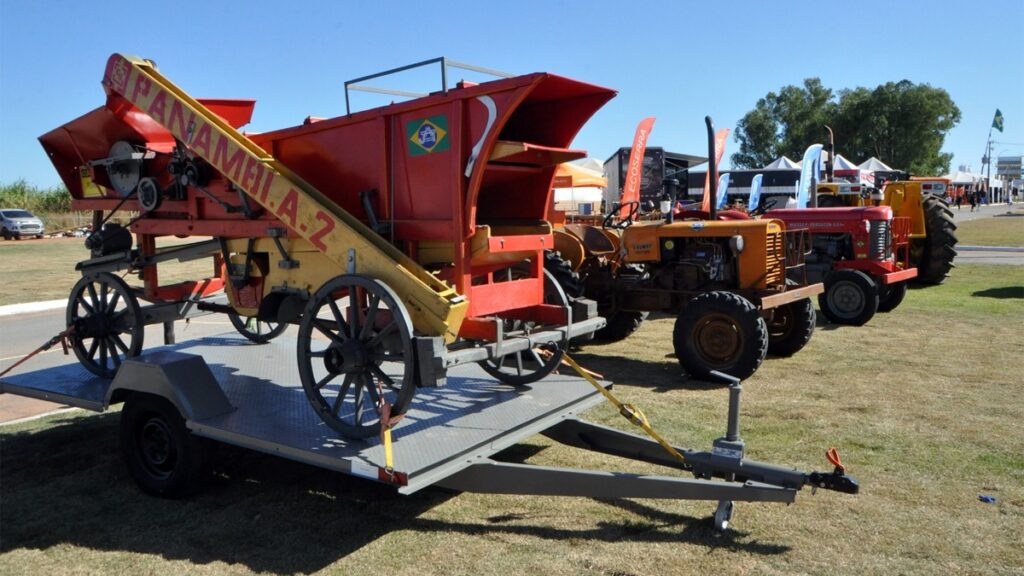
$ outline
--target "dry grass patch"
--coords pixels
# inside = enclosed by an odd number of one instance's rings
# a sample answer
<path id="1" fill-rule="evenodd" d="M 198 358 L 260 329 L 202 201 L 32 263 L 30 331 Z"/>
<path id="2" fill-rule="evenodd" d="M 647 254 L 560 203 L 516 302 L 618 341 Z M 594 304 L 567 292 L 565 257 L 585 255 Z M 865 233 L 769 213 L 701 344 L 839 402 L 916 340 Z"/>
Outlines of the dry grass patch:
<path id="1" fill-rule="evenodd" d="M 738 503 L 731 534 L 714 533 L 709 519 L 714 503 L 474 495 L 429 489 L 407 498 L 394 495 L 388 488 L 230 447 L 221 451 L 213 486 L 193 499 L 171 502 L 145 497 L 131 483 L 116 453 L 117 414 L 61 417 L 1 428 L 0 573 L 236 574 L 254 572 L 283 573 L 370 574 L 401 572 L 430 575 L 534 573 L 553 574 L 1015 574 L 1024 566 L 1024 437 L 1020 374 L 1024 373 L 1023 300 L 990 290 L 1019 282 L 1007 277 L 1009 267 L 963 266 L 943 286 L 910 292 L 902 307 L 860 328 L 821 326 L 806 349 L 790 359 L 770 359 L 745 385 L 742 430 L 751 458 L 809 469 L 827 469 L 823 450 L 836 445 L 863 489 L 858 496 L 804 491 L 794 506 Z M 617 395 L 642 407 L 661 432 L 681 445 L 704 448 L 724 431 L 727 393 L 720 387 L 683 378 L 671 351 L 672 318 L 648 321 L 631 339 L 616 344 L 587 346 L 574 357 L 615 381 Z M 537 437 L 502 454 L 504 459 L 547 465 L 664 472 L 656 468 L 558 446 Z M 604 404 L 587 413 L 588 420 L 628 427 Z M 997 497 L 997 505 L 978 502 L 979 493 Z M 395 450 L 401 459 L 401 428 Z"/>

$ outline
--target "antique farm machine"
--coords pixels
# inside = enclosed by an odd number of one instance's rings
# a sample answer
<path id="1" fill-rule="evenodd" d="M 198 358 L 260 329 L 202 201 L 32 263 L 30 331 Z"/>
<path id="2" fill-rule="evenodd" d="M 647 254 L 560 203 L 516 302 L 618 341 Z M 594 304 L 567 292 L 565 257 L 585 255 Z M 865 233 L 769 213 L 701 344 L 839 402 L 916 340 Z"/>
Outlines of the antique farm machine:
<path id="1" fill-rule="evenodd" d="M 303 388 L 322 420 L 346 437 L 369 437 L 405 411 L 418 386 L 442 386 L 448 367 L 475 361 L 504 383 L 523 384 L 539 380 L 558 366 L 562 355 L 557 343 L 591 333 L 603 325 L 592 302 L 570 302 L 543 270 L 543 253 L 554 246 L 551 226 L 545 219 L 556 165 L 585 155 L 567 148 L 581 127 L 615 92 L 544 72 L 449 88 L 446 77 L 451 62 L 440 58 L 416 64 L 441 66 L 441 90 L 413 100 L 329 119 L 310 118 L 293 127 L 253 135 L 238 131 L 251 120 L 254 100 L 195 99 L 163 76 L 152 61 L 115 54 L 108 60 L 102 83 L 108 99 L 102 106 L 40 137 L 41 143 L 71 193 L 74 209 L 94 211 L 94 231 L 86 240 L 92 256 L 78 265 L 83 277 L 72 289 L 67 311 L 68 334 L 80 363 L 100 377 L 112 377 L 126 358 L 140 354 L 145 325 L 170 322 L 195 309 L 228 313 L 239 330 L 255 341 L 270 339 L 290 324 L 298 324 L 297 362 Z M 162 261 L 210 259 L 210 278 L 161 285 L 157 267 Z M 158 250 L 157 237 L 211 237 Z M 116 210 L 132 215 L 125 228 L 107 221 Z M 137 273 L 142 286 L 128 285 L 118 273 Z"/>

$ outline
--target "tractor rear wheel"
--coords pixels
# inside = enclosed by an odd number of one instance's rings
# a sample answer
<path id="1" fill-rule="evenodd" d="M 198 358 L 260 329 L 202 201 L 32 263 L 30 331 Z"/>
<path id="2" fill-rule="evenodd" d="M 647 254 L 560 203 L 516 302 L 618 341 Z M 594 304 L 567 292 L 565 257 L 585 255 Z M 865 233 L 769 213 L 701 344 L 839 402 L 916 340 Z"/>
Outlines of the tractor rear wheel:
<path id="1" fill-rule="evenodd" d="M 638 330 L 650 313 L 644 311 L 626 310 L 618 309 L 614 302 L 614 294 L 607 294 L 604 299 L 598 299 L 599 303 L 606 303 L 603 307 L 599 305 L 599 313 L 606 318 L 607 325 L 595 333 L 595 340 L 608 343 L 624 340 Z M 624 264 L 617 270 L 617 278 L 621 279 L 631 277 L 638 282 L 646 278 L 648 273 L 641 266 L 633 264 Z"/>
<path id="2" fill-rule="evenodd" d="M 833 272 L 827 276 L 824 283 L 826 291 L 818 296 L 820 310 L 832 323 L 859 326 L 864 324 L 872 318 L 878 309 L 879 303 L 879 286 L 863 271 L 846 269 Z"/>
<path id="3" fill-rule="evenodd" d="M 878 312 L 889 312 L 898 307 L 903 300 L 908 290 L 908 282 L 900 282 L 895 284 L 891 284 L 880 287 L 880 296 Z"/>
<path id="4" fill-rule="evenodd" d="M 673 336 L 673 345 L 680 364 L 689 374 L 698 378 L 708 378 L 712 371 L 719 371 L 743 380 L 752 375 L 762 363 L 767 353 L 769 339 L 767 325 L 757 309 L 749 300 L 730 292 L 713 291 L 702 294 L 692 299 L 676 320 Z"/>
<path id="5" fill-rule="evenodd" d="M 816 324 L 816 315 L 813 302 L 808 298 L 787 304 L 773 310 L 771 321 L 767 323 L 769 337 L 768 352 L 776 356 L 789 357 L 803 348 L 809 341 L 814 331 Z"/>
<path id="6" fill-rule="evenodd" d="M 922 197 L 922 208 L 925 222 L 926 238 L 911 239 L 910 263 L 918 268 L 918 275 L 914 281 L 920 284 L 935 285 L 943 282 L 954 265 L 954 259 L 957 254 L 955 247 L 958 241 L 955 233 L 957 226 L 953 220 L 951 211 L 942 198 L 928 194 Z"/>

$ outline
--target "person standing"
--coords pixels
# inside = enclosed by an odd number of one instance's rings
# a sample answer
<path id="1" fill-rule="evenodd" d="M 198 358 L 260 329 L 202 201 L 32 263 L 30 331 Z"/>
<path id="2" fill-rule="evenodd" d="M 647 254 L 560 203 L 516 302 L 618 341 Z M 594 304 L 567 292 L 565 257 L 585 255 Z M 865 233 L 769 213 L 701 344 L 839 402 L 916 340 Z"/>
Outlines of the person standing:
<path id="1" fill-rule="evenodd" d="M 961 208 L 961 206 L 963 201 L 963 197 L 964 193 L 960 192 L 961 193 L 956 194 L 956 198 L 955 202 L 958 212 Z"/>
<path id="2" fill-rule="evenodd" d="M 972 190 L 969 195 L 970 211 L 974 213 L 977 201 L 977 190 Z"/>

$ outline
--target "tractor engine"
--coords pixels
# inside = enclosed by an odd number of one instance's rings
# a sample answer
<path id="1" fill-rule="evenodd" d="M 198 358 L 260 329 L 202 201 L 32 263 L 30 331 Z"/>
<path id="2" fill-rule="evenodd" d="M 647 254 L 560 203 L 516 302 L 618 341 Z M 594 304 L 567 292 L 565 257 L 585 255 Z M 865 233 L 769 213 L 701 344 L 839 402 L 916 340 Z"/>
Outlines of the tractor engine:
<path id="1" fill-rule="evenodd" d="M 839 232 L 835 233 L 816 234 L 812 235 L 812 243 L 811 250 L 806 257 L 806 265 L 809 274 L 816 278 L 823 277 L 832 268 L 835 261 L 848 260 L 853 259 L 853 239 L 850 233 Z"/>
<path id="2" fill-rule="evenodd" d="M 734 265 L 731 252 L 721 239 L 693 238 L 669 238 L 661 240 L 661 265 L 651 267 L 651 281 L 657 288 L 672 290 L 698 290 L 715 285 L 729 285 L 735 281 Z"/>

